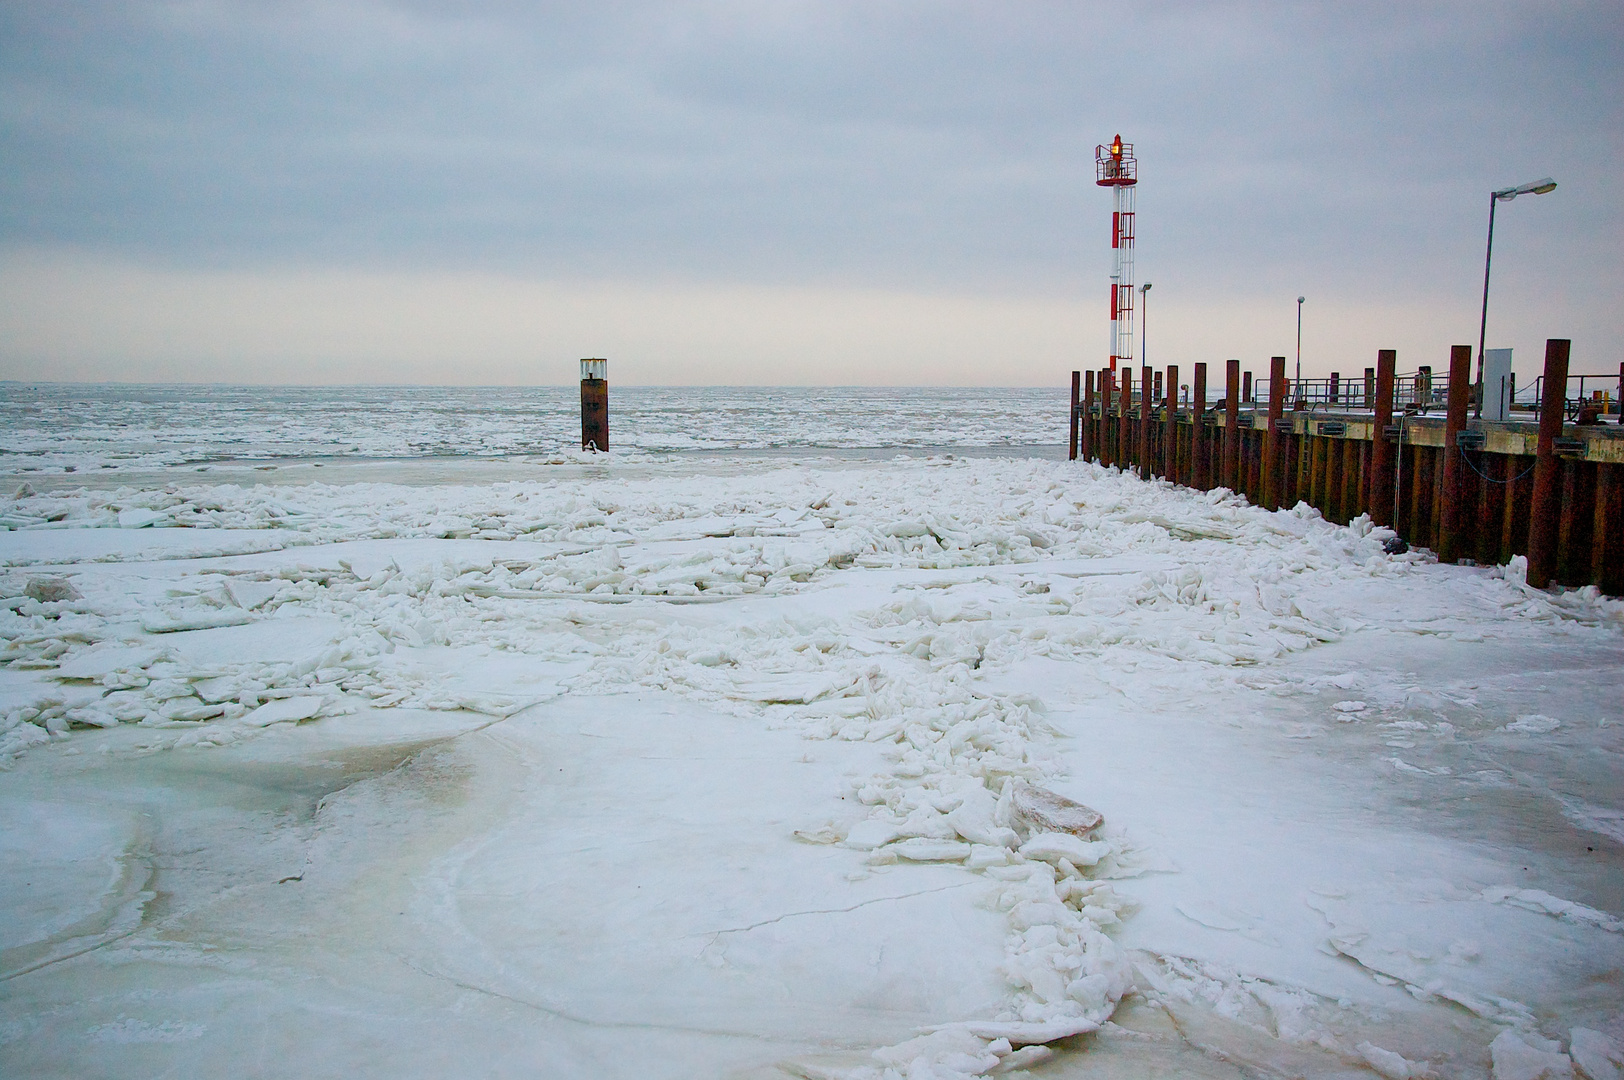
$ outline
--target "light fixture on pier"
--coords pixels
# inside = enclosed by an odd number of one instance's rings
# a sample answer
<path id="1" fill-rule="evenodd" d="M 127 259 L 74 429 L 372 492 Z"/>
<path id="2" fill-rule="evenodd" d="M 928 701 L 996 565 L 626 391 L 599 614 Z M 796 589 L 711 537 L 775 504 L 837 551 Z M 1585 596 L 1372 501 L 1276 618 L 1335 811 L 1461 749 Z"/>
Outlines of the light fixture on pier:
<path id="1" fill-rule="evenodd" d="M 1495 213 L 1496 204 L 1501 201 L 1510 201 L 1520 195 L 1529 194 L 1543 195 L 1557 188 L 1557 182 L 1548 177 L 1521 185 L 1491 192 L 1487 240 L 1477 370 L 1478 400 L 1476 415 L 1481 416 L 1483 399 L 1482 386 L 1484 367 L 1484 349 L 1486 334 L 1486 316 L 1488 299 Z"/>

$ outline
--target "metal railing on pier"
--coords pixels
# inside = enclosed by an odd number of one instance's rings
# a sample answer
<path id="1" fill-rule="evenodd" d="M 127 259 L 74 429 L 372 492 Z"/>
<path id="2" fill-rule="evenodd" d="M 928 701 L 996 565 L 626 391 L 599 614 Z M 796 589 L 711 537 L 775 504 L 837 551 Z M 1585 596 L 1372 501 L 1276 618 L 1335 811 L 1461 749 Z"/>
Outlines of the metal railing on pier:
<path id="1" fill-rule="evenodd" d="M 1310 410 L 1374 410 L 1375 382 L 1373 374 L 1367 378 L 1353 379 L 1328 378 L 1288 381 L 1288 399 L 1294 409 L 1299 403 Z M 1584 374 L 1568 376 L 1564 395 L 1568 418 L 1576 418 L 1583 409 L 1594 409 L 1600 416 L 1619 415 L 1624 398 L 1624 368 L 1617 374 Z M 1448 405 L 1449 375 L 1424 369 L 1395 376 L 1393 406 L 1400 411 L 1424 414 L 1441 411 Z M 1512 410 L 1537 411 L 1543 396 L 1544 376 L 1537 376 L 1532 382 L 1519 385 L 1513 374 L 1509 397 Z M 1269 379 L 1257 379 L 1252 386 L 1255 401 L 1261 402 L 1269 400 Z"/>

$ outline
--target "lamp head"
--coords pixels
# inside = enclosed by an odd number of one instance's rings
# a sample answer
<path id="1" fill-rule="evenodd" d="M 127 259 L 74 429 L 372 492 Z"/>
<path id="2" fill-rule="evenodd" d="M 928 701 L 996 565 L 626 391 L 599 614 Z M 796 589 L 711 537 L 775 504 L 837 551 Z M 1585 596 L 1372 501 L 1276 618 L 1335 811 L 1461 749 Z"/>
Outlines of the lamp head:
<path id="1" fill-rule="evenodd" d="M 1530 182 L 1516 187 L 1499 190 L 1493 193 L 1494 200 L 1509 201 L 1520 195 L 1527 194 L 1545 194 L 1555 189 L 1558 183 L 1551 178 L 1547 177 L 1540 180 Z"/>
<path id="2" fill-rule="evenodd" d="M 1304 303 L 1306 298 L 1303 296 L 1299 296 L 1297 299 L 1297 303 L 1300 305 Z"/>

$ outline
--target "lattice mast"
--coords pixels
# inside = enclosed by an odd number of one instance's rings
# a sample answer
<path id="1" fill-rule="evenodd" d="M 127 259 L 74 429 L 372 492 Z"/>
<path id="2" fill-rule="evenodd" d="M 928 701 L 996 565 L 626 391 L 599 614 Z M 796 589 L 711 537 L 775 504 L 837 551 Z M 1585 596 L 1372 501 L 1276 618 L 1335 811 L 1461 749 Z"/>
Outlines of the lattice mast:
<path id="1" fill-rule="evenodd" d="M 1124 144 L 1119 133 L 1111 144 L 1096 146 L 1097 185 L 1111 188 L 1113 193 L 1111 244 L 1113 252 L 1113 267 L 1110 290 L 1110 369 L 1116 371 L 1120 361 L 1131 368 L 1134 352 L 1134 272 L 1135 194 L 1137 179 L 1137 164 L 1132 144 Z"/>

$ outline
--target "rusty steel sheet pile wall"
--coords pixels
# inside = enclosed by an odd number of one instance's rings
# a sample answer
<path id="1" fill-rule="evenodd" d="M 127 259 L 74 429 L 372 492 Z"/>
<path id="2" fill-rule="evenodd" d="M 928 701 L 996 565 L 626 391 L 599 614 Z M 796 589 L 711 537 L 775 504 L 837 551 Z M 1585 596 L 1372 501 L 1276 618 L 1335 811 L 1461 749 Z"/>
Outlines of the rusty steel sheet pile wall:
<path id="1" fill-rule="evenodd" d="M 1433 549 L 1442 561 L 1496 565 L 1522 554 L 1528 561 L 1528 582 L 1536 587 L 1594 585 L 1608 595 L 1624 595 L 1624 428 L 1611 413 L 1600 422 L 1571 423 L 1574 403 L 1565 400 L 1570 342 L 1548 341 L 1538 419 L 1481 420 L 1470 417 L 1470 346 L 1451 349 L 1446 407 L 1441 415 L 1402 401 L 1395 409 L 1396 352 L 1382 349 L 1362 380 L 1339 382 L 1337 407 L 1308 407 L 1286 379 L 1284 357 L 1272 357 L 1265 403 L 1249 400 L 1250 378 L 1233 359 L 1226 364 L 1224 396 L 1208 403 L 1206 364 L 1197 364 L 1188 399 L 1181 396 L 1178 367 L 1169 365 L 1158 396 L 1151 368 L 1143 368 L 1136 388 L 1130 369 L 1073 373 L 1069 455 L 1203 490 L 1225 487 L 1270 510 L 1306 503 L 1341 525 L 1366 514 L 1416 547 Z M 1445 401 L 1441 378 L 1423 373 L 1429 391 Z"/>

